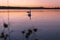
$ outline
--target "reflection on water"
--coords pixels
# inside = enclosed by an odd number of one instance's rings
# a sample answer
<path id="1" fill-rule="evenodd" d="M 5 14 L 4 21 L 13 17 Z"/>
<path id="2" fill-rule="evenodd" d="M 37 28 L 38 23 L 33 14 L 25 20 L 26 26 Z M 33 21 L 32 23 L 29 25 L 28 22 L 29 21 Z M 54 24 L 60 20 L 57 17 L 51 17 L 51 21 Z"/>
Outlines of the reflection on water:
<path id="1" fill-rule="evenodd" d="M 34 27 L 37 28 L 38 28 L 37 35 L 37 36 L 39 39 L 40 40 L 60 40 L 60 10 L 32 10 L 31 15 L 31 21 L 28 16 L 27 10 L 17 10 L 13 11 L 15 10 L 10 10 L 9 13 L 9 21 L 10 25 L 9 23 L 10 31 L 10 40 L 23 40 L 24 37 L 23 36 L 21 32 L 22 30 L 26 30 Z M 3 21 L 7 23 L 8 23 L 8 12 L 6 10 L 4 11 L 1 10 L 0 13 L 0 34 L 2 32 L 3 28 Z M 34 37 L 34 33 L 30 38 L 32 40 L 34 39 L 31 37 Z M 2 40 L 1 38 L 0 40 Z M 7 30 L 7 29 L 6 28 L 6 30 Z"/>

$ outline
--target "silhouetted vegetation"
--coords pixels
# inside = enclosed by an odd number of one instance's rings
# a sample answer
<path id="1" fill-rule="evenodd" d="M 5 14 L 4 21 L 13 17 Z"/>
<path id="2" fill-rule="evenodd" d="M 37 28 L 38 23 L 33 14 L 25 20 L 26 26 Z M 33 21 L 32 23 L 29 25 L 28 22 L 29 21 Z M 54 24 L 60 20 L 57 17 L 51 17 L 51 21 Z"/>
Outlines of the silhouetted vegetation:
<path id="1" fill-rule="evenodd" d="M 4 40 L 6 40 L 8 36 L 8 34 L 4 34 L 4 32 L 2 32 L 0 36 L 0 38 L 4 38 Z"/>
<path id="2" fill-rule="evenodd" d="M 41 7 L 16 7 L 8 6 L 10 7 L 6 6 L 0 6 L 0 9 L 60 9 L 60 7 L 49 8 Z"/>
<path id="3" fill-rule="evenodd" d="M 33 32 L 37 32 L 37 29 L 36 28 L 32 29 L 35 31 Z"/>
<path id="4" fill-rule="evenodd" d="M 4 24 L 4 28 L 8 28 L 8 24 L 4 23 L 3 26 Z"/>
<path id="5" fill-rule="evenodd" d="M 27 10 L 28 16 L 30 19 L 31 21 L 31 11 L 32 10 L 28 11 Z"/>
<path id="6" fill-rule="evenodd" d="M 5 29 L 8 28 L 8 24 L 7 23 L 3 23 L 3 26 L 4 28 L 0 36 L 0 38 L 4 38 L 2 39 L 6 40 L 8 36 L 8 34 L 5 34 Z"/>
<path id="7" fill-rule="evenodd" d="M 29 40 L 30 35 L 37 32 L 38 29 L 36 28 L 32 28 L 34 29 L 29 29 L 25 31 L 22 31 L 22 34 L 26 34 L 24 35 L 26 39 L 27 40 Z M 35 38 L 35 40 L 38 40 L 38 38 Z"/>

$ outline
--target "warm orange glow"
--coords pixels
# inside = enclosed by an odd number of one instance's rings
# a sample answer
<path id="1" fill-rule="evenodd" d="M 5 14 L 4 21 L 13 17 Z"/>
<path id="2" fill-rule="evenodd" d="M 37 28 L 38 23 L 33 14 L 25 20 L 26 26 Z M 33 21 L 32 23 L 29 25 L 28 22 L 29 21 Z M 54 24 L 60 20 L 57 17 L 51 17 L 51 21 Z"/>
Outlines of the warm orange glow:
<path id="1" fill-rule="evenodd" d="M 8 1 L 6 0 L 0 0 L 0 6 L 9 6 L 7 5 L 12 6 L 17 6 L 30 7 L 42 7 L 40 6 L 49 7 L 60 7 L 60 0 L 8 0 L 10 2 L 6 2 Z"/>

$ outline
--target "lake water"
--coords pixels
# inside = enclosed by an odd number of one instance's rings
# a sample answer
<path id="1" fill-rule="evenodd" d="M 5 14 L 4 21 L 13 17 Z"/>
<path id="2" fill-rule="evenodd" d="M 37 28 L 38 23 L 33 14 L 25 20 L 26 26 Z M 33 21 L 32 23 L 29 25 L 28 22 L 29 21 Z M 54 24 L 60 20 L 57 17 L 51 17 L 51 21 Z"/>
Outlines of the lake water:
<path id="1" fill-rule="evenodd" d="M 26 38 L 24 38 L 23 33 L 22 35 L 21 31 L 30 29 L 37 28 L 38 30 L 36 34 L 36 37 L 40 40 L 60 40 L 60 10 L 31 10 L 31 15 L 32 15 L 30 20 L 30 16 L 29 18 L 28 15 L 27 11 L 29 10 L 9 10 L 9 32 L 7 28 L 5 29 L 5 33 L 11 32 L 9 33 L 10 35 L 10 40 L 26 40 Z M 4 22 L 8 23 L 8 11 L 6 10 L 0 10 L 0 34 L 1 36 L 1 32 L 4 30 L 3 23 Z M 33 40 L 35 35 L 34 36 L 34 32 L 30 37 L 29 40 Z M 1 37 L 0 40 L 3 40 Z M 8 38 L 6 39 L 8 40 Z"/>

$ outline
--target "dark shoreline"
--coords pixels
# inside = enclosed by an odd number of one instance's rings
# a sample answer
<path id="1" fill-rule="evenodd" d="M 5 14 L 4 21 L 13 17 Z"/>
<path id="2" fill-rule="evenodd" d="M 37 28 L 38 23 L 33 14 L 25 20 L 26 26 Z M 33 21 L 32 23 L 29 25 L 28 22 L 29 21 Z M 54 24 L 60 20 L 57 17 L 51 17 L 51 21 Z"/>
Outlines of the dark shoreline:
<path id="1" fill-rule="evenodd" d="M 0 6 L 0 9 L 60 9 L 60 8 L 56 7 L 57 8 L 50 8 L 38 7 L 12 7 L 8 6 L 10 7 L 4 6 Z"/>

